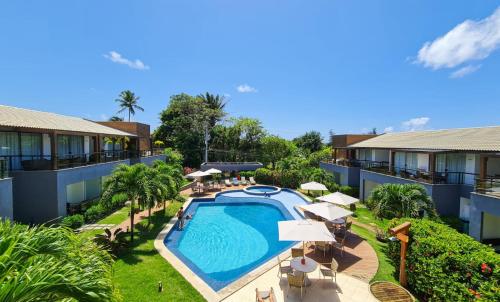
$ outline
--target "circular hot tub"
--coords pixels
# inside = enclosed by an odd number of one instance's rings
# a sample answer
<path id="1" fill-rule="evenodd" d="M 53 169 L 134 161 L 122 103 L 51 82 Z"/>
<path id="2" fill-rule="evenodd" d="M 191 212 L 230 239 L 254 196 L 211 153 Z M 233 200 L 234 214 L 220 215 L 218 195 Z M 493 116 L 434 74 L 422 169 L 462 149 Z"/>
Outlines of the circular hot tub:
<path id="1" fill-rule="evenodd" d="M 272 195 L 281 192 L 281 188 L 273 186 L 257 185 L 253 186 L 250 186 L 243 189 L 244 192 L 248 194 L 255 195 L 263 195 L 261 196 L 268 195 Z"/>

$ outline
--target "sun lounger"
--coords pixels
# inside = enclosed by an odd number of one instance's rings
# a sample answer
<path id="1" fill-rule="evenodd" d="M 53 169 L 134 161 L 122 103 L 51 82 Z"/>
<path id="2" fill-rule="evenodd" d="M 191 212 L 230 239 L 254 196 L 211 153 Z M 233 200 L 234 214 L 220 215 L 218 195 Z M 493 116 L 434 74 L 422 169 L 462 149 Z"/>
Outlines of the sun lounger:
<path id="1" fill-rule="evenodd" d="M 256 183 L 253 177 L 249 177 L 249 181 L 251 185 L 255 185 Z"/>
<path id="2" fill-rule="evenodd" d="M 232 184 L 235 186 L 238 186 L 239 184 L 239 182 L 237 178 L 235 176 L 232 180 Z"/>
<path id="3" fill-rule="evenodd" d="M 244 176 L 242 176 L 241 179 L 240 183 L 243 185 L 247 185 L 246 177 Z"/>
<path id="4" fill-rule="evenodd" d="M 224 180 L 225 182 L 226 187 L 230 187 L 231 185 L 230 181 L 228 180 L 230 179 L 226 179 Z"/>

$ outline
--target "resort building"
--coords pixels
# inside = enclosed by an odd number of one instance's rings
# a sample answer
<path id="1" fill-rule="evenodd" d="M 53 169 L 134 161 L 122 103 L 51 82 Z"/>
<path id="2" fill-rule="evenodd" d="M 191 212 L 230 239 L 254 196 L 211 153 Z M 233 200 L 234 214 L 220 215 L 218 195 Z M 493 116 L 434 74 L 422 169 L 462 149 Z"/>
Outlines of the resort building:
<path id="1" fill-rule="evenodd" d="M 336 173 L 337 179 L 342 184 L 359 187 L 361 200 L 366 200 L 376 186 L 386 183 L 417 183 L 422 185 L 434 202 L 440 215 L 458 217 L 468 224 L 468 233 L 478 240 L 498 244 L 500 236 L 500 126 L 489 127 L 409 132 L 399 133 L 388 133 L 345 146 L 339 146 L 346 150 L 344 157 L 321 163 L 323 169 Z"/>
<path id="2" fill-rule="evenodd" d="M 0 217 L 6 217 L 26 223 L 41 223 L 64 216 L 77 210 L 86 202 L 100 197 L 103 181 L 118 164 L 150 163 L 156 159 L 164 159 L 164 155 L 158 154 L 152 150 L 149 135 L 149 125 L 121 122 L 111 124 L 95 122 L 81 118 L 0 105 Z"/>

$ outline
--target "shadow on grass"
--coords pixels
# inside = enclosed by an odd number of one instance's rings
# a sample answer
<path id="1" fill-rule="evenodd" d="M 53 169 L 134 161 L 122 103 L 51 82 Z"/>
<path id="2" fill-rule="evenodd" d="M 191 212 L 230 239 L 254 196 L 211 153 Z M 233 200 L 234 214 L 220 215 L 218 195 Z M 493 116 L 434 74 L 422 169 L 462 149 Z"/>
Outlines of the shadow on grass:
<path id="1" fill-rule="evenodd" d="M 130 233 L 125 237 L 127 242 L 127 247 L 119 253 L 117 258 L 130 265 L 133 265 L 142 262 L 140 256 L 152 256 L 158 253 L 154 247 L 154 241 L 158 234 L 175 214 L 177 210 L 182 204 L 175 202 L 170 204 L 164 212 L 163 209 L 156 212 L 148 219 L 147 217 L 142 221 L 134 226 L 134 241 L 130 243 Z"/>

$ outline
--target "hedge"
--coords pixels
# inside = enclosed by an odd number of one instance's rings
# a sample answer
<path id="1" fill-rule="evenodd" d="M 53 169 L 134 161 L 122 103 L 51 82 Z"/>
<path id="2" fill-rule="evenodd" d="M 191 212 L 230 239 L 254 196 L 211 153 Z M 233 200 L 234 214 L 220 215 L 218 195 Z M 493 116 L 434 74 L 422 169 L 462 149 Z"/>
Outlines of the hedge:
<path id="1" fill-rule="evenodd" d="M 76 215 L 72 215 L 64 217 L 61 222 L 61 225 L 68 227 L 72 229 L 76 229 L 80 227 L 84 224 L 84 219 L 83 215 L 79 214 L 74 214 Z"/>
<path id="2" fill-rule="evenodd" d="M 390 228 L 407 221 L 411 221 L 410 236 L 410 241 L 408 249 L 406 267 L 409 289 L 424 301 L 473 301 L 477 299 L 481 301 L 500 301 L 500 290 L 499 286 L 500 274 L 500 256 L 494 252 L 493 248 L 476 241 L 472 238 L 455 230 L 444 224 L 426 219 L 395 219 L 390 222 Z M 399 271 L 400 242 L 389 242 L 387 253 L 388 257 L 392 260 Z"/>

